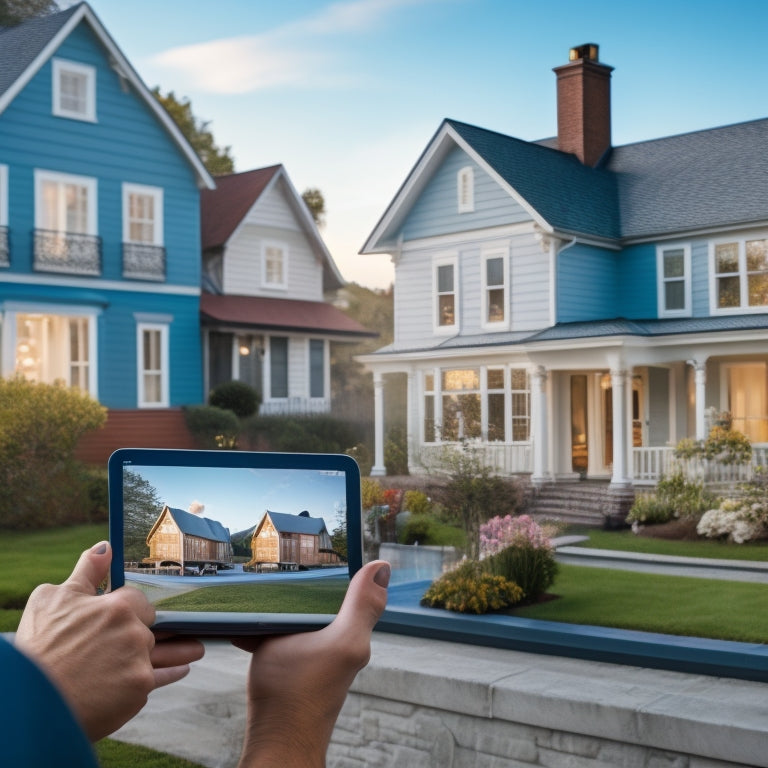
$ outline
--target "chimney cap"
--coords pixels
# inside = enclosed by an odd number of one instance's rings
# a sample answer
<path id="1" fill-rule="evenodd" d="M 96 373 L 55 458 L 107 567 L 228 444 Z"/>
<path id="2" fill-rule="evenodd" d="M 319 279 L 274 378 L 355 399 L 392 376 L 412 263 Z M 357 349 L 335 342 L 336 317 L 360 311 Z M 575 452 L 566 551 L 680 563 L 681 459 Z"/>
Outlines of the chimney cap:
<path id="1" fill-rule="evenodd" d="M 571 48 L 569 54 L 569 61 L 574 61 L 584 59 L 596 62 L 599 62 L 599 45 L 592 43 L 588 43 Z"/>

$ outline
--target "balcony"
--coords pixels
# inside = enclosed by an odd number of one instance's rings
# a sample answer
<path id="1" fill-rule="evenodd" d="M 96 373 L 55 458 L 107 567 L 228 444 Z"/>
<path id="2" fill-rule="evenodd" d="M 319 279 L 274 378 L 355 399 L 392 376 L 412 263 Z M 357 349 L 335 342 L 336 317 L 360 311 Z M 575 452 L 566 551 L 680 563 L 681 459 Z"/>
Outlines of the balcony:
<path id="1" fill-rule="evenodd" d="M 0 267 L 6 267 L 10 266 L 9 230 L 7 226 L 0 226 Z"/>
<path id="2" fill-rule="evenodd" d="M 34 233 L 34 258 L 33 267 L 35 271 L 52 272 L 80 275 L 99 276 L 101 272 L 101 239 L 97 236 L 36 229 Z"/>
<path id="3" fill-rule="evenodd" d="M 124 278 L 157 281 L 166 281 L 166 256 L 165 247 L 138 243 L 123 243 L 123 254 L 122 273 Z"/>

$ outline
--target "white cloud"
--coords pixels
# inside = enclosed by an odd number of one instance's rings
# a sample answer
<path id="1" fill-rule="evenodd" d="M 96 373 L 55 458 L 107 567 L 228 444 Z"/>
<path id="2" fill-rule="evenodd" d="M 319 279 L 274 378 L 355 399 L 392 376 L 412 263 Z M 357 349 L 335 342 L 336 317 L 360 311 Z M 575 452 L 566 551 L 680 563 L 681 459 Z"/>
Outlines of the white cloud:
<path id="1" fill-rule="evenodd" d="M 177 83 L 177 90 L 193 90 L 224 94 L 241 94 L 270 88 L 296 86 L 327 87 L 349 82 L 351 76 L 333 65 L 339 60 L 337 43 L 331 48 L 332 38 L 349 33 L 359 33 L 374 28 L 384 15 L 391 13 L 399 7 L 418 4 L 433 0 L 353 0 L 330 4 L 314 14 L 288 23 L 263 34 L 239 36 L 172 48 L 155 55 L 152 59 L 152 65 L 173 73 L 166 80 Z"/>

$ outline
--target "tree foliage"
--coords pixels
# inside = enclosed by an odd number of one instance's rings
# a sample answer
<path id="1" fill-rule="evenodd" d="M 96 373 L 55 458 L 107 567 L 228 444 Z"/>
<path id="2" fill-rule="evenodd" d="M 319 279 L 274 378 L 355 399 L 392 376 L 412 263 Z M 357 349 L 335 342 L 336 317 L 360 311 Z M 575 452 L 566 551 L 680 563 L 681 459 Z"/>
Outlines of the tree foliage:
<path id="1" fill-rule="evenodd" d="M 232 148 L 228 146 L 221 148 L 216 145 L 213 134 L 209 129 L 210 121 L 204 121 L 197 118 L 193 113 L 191 103 L 188 98 L 178 99 L 172 90 L 165 94 L 156 86 L 152 91 L 154 96 L 167 111 L 202 161 L 208 171 L 213 175 L 221 175 L 234 172 L 234 160 L 230 153 Z"/>
<path id="2" fill-rule="evenodd" d="M 301 195 L 311 214 L 315 223 L 319 227 L 324 226 L 326 210 L 324 197 L 321 191 L 317 188 L 308 188 L 303 191 Z"/>
<path id="3" fill-rule="evenodd" d="M 140 561 L 150 553 L 146 543 L 146 539 L 162 508 L 162 503 L 158 496 L 155 488 L 139 474 L 135 472 L 124 470 L 123 481 L 124 548 L 125 561 Z"/>
<path id="4" fill-rule="evenodd" d="M 55 0 L 0 0 L 0 26 L 14 26 L 29 19 L 50 14 L 58 11 L 59 9 Z"/>

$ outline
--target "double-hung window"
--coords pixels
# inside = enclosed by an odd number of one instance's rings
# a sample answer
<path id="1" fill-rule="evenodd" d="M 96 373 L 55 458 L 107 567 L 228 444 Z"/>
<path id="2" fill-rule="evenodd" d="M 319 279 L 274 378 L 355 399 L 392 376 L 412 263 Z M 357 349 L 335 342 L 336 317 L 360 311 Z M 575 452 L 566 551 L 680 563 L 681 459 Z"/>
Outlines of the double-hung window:
<path id="1" fill-rule="evenodd" d="M 483 286 L 482 301 L 482 324 L 483 328 L 497 329 L 506 328 L 508 324 L 507 319 L 507 265 L 508 261 L 506 251 L 500 250 L 483 254 L 482 262 L 482 282 Z"/>
<path id="2" fill-rule="evenodd" d="M 123 184 L 123 276 L 148 279 L 162 280 L 165 276 L 164 224 L 163 213 L 163 189 L 155 187 L 132 184 Z"/>
<path id="3" fill-rule="evenodd" d="M 445 257 L 437 260 L 434 264 L 434 328 L 436 333 L 455 333 L 459 331 L 459 324 L 457 315 L 459 303 L 458 298 L 458 261 L 456 257 Z"/>
<path id="4" fill-rule="evenodd" d="M 169 328 L 167 323 L 153 322 L 138 322 L 137 327 L 138 407 L 169 407 Z"/>
<path id="5" fill-rule="evenodd" d="M 96 71 L 94 67 L 87 65 L 62 59 L 54 59 L 52 63 L 52 71 L 53 79 L 52 110 L 54 115 L 71 119 L 95 122 L 96 118 Z"/>
<path id="6" fill-rule="evenodd" d="M 326 390 L 325 381 L 325 341 L 321 339 L 309 339 L 309 374 L 310 398 L 324 398 Z"/>
<path id="7" fill-rule="evenodd" d="M 265 242 L 262 247 L 262 279 L 264 287 L 286 289 L 287 287 L 287 272 L 288 250 L 286 246 L 277 242 Z"/>
<path id="8" fill-rule="evenodd" d="M 711 308 L 713 313 L 765 312 L 768 307 L 768 238 L 756 238 L 752 239 L 714 242 L 711 247 Z"/>
<path id="9" fill-rule="evenodd" d="M 671 245 L 657 247 L 658 303 L 658 311 L 659 317 L 672 317 L 691 316 L 691 254 L 689 245 Z"/>

